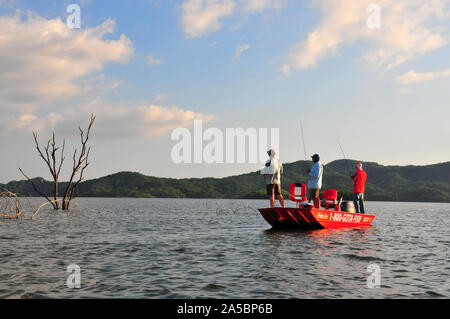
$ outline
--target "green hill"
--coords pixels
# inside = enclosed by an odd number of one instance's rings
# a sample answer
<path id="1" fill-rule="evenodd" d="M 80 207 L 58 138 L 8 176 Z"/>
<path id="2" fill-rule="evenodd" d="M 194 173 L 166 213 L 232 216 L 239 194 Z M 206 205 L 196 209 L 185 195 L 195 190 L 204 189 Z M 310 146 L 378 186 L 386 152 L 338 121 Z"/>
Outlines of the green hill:
<path id="1" fill-rule="evenodd" d="M 96 179 L 86 181 L 80 184 L 79 197 L 143 197 L 176 198 L 266 198 L 264 181 L 259 172 L 255 172 L 223 178 L 174 179 L 153 177 L 131 172 L 122 172 Z M 424 166 L 385 166 L 374 163 L 364 162 L 364 168 L 368 175 L 368 181 L 366 185 L 366 199 L 382 201 L 409 201 L 450 202 L 450 162 Z M 341 190 L 348 200 L 352 195 L 352 182 L 349 176 L 354 167 L 356 160 L 338 160 L 324 166 L 323 189 L 331 188 Z M 308 161 L 297 162 L 284 164 L 284 173 L 282 177 L 283 191 L 286 195 L 291 182 L 307 182 L 306 170 L 311 167 L 312 163 Z M 38 196 L 27 181 L 15 181 L 4 185 L 0 184 L 1 189 L 6 188 L 23 196 L 31 195 Z M 46 194 L 51 194 L 52 183 L 36 177 L 35 182 Z M 60 191 L 65 189 L 65 183 L 60 183 Z"/>

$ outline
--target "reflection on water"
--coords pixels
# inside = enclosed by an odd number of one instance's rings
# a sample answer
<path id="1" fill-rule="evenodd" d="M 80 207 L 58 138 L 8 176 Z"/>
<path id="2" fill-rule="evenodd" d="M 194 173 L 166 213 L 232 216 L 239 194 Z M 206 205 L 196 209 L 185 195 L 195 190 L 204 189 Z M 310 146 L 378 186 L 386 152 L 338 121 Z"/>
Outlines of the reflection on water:
<path id="1" fill-rule="evenodd" d="M 443 225 L 449 225 L 450 204 L 385 203 L 367 202 L 368 209 L 377 215 L 372 227 L 331 230 L 297 231 L 274 231 L 253 208 L 267 206 L 266 201 L 127 199 L 78 199 L 76 208 L 69 212 L 42 211 L 36 220 L 0 220 L 0 297 L 21 298 L 61 297 L 76 298 L 107 297 L 172 298 L 410 298 L 450 297 L 448 252 L 449 242 L 448 232 Z M 70 289 L 66 286 L 67 268 L 72 263 L 81 267 L 81 289 Z M 381 288 L 371 290 L 367 286 L 367 266 L 377 264 L 381 270 Z"/>

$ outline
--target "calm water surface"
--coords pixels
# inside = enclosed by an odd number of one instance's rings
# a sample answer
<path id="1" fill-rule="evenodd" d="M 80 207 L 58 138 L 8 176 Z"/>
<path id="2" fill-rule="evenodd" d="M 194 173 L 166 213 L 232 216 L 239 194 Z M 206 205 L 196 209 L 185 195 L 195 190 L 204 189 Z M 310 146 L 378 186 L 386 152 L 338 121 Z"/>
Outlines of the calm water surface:
<path id="1" fill-rule="evenodd" d="M 366 208 L 377 216 L 371 228 L 304 231 L 274 231 L 253 208 L 268 206 L 266 201 L 230 200 L 102 199 L 78 199 L 72 212 L 54 212 L 49 209 L 41 211 L 35 220 L 0 220 L 0 298 L 119 298 L 394 298 L 450 298 L 449 226 L 450 204 L 433 204 L 368 202 Z M 81 270 L 81 289 L 71 289 L 66 286 L 67 268 L 71 264 L 78 264 Z M 381 288 L 367 288 L 367 266 L 377 264 L 381 271 Z"/>

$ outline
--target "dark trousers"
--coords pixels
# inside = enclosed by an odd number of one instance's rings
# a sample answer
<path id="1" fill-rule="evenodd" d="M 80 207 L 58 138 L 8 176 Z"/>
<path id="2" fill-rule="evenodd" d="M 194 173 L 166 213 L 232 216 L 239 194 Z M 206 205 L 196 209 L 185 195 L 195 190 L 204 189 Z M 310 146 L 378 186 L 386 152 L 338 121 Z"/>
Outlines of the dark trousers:
<path id="1" fill-rule="evenodd" d="M 354 193 L 353 202 L 355 207 L 356 213 L 360 213 L 363 214 L 365 213 L 364 204 L 364 193 Z"/>
<path id="2" fill-rule="evenodd" d="M 312 199 L 315 207 L 313 208 L 320 209 L 320 198 L 319 193 L 320 195 L 320 189 L 310 189 L 309 198 L 309 202 L 308 200 L 309 204 Z"/>

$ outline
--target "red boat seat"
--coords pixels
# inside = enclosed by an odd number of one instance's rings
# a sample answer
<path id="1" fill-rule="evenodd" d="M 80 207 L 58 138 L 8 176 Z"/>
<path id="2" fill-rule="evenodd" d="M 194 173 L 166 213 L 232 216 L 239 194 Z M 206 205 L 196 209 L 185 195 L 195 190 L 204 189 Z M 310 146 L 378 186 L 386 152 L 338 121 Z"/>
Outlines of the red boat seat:
<path id="1" fill-rule="evenodd" d="M 331 189 L 327 189 L 324 191 L 323 198 L 325 202 L 325 209 L 334 208 L 334 210 L 339 211 L 340 211 L 340 208 L 337 202 L 338 191 L 336 190 Z"/>
<path id="2" fill-rule="evenodd" d="M 307 193 L 307 189 L 306 184 L 294 183 L 290 184 L 289 199 L 292 201 L 297 202 L 297 208 L 301 205 L 307 204 L 307 196 L 306 198 Z"/>

